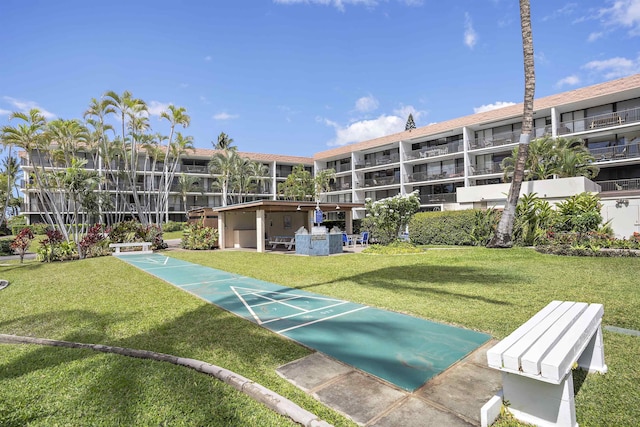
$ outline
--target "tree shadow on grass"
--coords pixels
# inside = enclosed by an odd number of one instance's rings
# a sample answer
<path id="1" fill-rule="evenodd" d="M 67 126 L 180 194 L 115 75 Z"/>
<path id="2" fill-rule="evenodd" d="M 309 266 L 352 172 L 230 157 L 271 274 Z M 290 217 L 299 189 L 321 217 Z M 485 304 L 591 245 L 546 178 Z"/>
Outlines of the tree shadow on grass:
<path id="1" fill-rule="evenodd" d="M 202 375 L 183 367 L 176 366 L 157 368 L 154 361 L 142 361 L 119 355 L 109 355 L 110 362 L 106 364 L 90 361 L 103 354 L 90 350 L 31 345 L 32 349 L 8 363 L 0 363 L 0 383 L 39 371 L 63 366 L 67 369 L 77 370 L 77 377 L 87 376 L 86 369 L 90 370 L 92 384 L 86 387 L 77 402 L 73 403 L 73 393 L 66 393 L 65 399 L 70 400 L 63 406 L 72 413 L 77 408 L 97 407 L 100 414 L 109 414 L 115 416 L 111 420 L 133 425 L 138 423 L 141 411 L 147 410 L 148 401 L 166 400 L 166 404 L 174 407 L 168 412 L 179 413 L 181 404 L 190 409 L 187 424 L 212 425 L 243 425 L 247 423 L 243 416 L 252 417 L 245 409 L 237 409 L 238 399 L 227 402 L 225 397 L 236 393 L 214 379 L 198 380 Z M 309 354 L 309 350 L 254 324 L 211 305 L 204 305 L 140 334 L 120 339 L 110 336 L 109 327 L 136 313 L 117 315 L 104 315 L 85 310 L 60 311 L 23 317 L 0 323 L 0 333 L 20 331 L 24 335 L 53 338 L 39 334 L 22 332 L 32 328 L 38 330 L 38 323 L 45 322 L 51 327 L 48 332 L 70 325 L 81 325 L 78 329 L 57 338 L 66 341 L 103 344 L 113 346 L 147 350 L 201 360 L 233 370 L 228 364 L 235 363 L 235 370 L 252 379 L 264 373 L 265 364 L 277 366 Z M 19 425 L 48 415 L 22 412 Z M 184 375 L 192 375 L 194 379 L 191 386 L 185 388 Z M 240 397 L 245 406 L 255 404 L 247 397 Z M 152 419 L 160 414 L 145 414 Z M 73 363 L 85 359 L 81 365 Z M 6 421 L 0 417 L 0 425 Z"/>
<path id="2" fill-rule="evenodd" d="M 393 291 L 407 291 L 419 295 L 426 295 L 431 294 L 445 296 L 450 296 L 479 301 L 497 305 L 513 305 L 508 301 L 501 300 L 478 295 L 473 295 L 450 291 L 446 289 L 447 285 L 468 285 L 494 287 L 508 285 L 521 281 L 523 277 L 507 272 L 489 272 L 485 269 L 451 266 L 433 266 L 420 265 L 411 267 L 403 266 L 386 267 L 370 271 L 366 273 L 343 277 L 334 280 L 299 286 L 299 289 L 311 288 L 343 282 L 353 282 L 360 286 Z"/>

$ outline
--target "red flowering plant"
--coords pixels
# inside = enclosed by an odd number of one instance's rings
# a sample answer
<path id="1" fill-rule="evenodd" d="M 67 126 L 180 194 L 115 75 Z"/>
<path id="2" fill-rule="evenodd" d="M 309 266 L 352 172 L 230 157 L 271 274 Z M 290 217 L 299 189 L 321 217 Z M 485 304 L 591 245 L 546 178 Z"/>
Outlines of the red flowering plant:
<path id="1" fill-rule="evenodd" d="M 23 263 L 24 256 L 30 244 L 34 237 L 33 231 L 29 228 L 23 228 L 18 234 L 14 240 L 10 245 L 11 249 L 18 253 L 20 257 L 20 263 Z"/>

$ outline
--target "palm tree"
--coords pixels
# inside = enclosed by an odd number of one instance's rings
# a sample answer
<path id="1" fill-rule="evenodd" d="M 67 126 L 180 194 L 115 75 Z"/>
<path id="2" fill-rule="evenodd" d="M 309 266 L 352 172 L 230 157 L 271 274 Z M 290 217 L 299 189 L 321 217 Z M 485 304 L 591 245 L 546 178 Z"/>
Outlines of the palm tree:
<path id="1" fill-rule="evenodd" d="M 200 182 L 198 178 L 191 175 L 187 175 L 182 172 L 178 177 L 178 191 L 182 199 L 185 212 L 188 213 L 187 199 L 188 193 L 199 191 L 202 193 L 202 189 L 200 189 Z"/>
<path id="2" fill-rule="evenodd" d="M 232 147 L 233 141 L 235 141 L 226 134 L 227 133 L 221 132 L 219 136 L 218 135 L 217 143 L 212 143 L 212 144 L 216 150 L 221 150 L 236 149 L 236 147 Z"/>
<path id="3" fill-rule="evenodd" d="M 236 172 L 238 160 L 238 156 L 235 150 L 225 150 L 223 151 L 219 151 L 214 154 L 208 165 L 210 173 L 216 177 L 214 178 L 218 181 L 222 194 L 222 206 L 227 206 L 228 198 L 228 194 L 231 187 L 232 180 Z"/>
<path id="4" fill-rule="evenodd" d="M 494 248 L 508 248 L 512 246 L 512 235 L 518 198 L 524 177 L 525 168 L 533 124 L 533 106 L 535 91 L 535 73 L 533 41 L 530 14 L 530 0 L 519 0 L 523 53 L 523 58 L 525 82 L 523 120 L 518 153 L 507 201 L 495 234 L 487 246 Z"/>

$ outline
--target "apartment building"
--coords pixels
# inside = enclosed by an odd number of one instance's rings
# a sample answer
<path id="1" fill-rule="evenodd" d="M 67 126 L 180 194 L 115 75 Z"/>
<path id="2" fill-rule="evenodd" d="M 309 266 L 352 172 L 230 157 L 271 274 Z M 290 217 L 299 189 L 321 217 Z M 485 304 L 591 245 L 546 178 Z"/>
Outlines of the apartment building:
<path id="1" fill-rule="evenodd" d="M 270 177 L 263 181 L 255 192 L 244 196 L 245 201 L 277 199 L 277 184 L 284 181 L 295 165 L 302 164 L 310 171 L 333 168 L 337 173 L 331 191 L 323 195 L 323 201 L 329 203 L 364 203 L 366 198 L 377 199 L 418 191 L 422 210 L 450 210 L 504 206 L 508 184 L 504 184 L 501 162 L 517 145 L 521 131 L 522 103 L 500 109 L 479 113 L 317 153 L 312 158 L 254 153 L 238 153 L 267 166 Z M 600 191 L 605 220 L 610 221 L 617 236 L 627 236 L 640 231 L 640 74 L 538 99 L 534 103 L 534 137 L 575 137 L 583 139 L 596 160 L 600 172 L 594 184 L 582 178 L 535 181 L 523 186 L 523 191 L 533 192 L 554 202 L 582 191 Z M 222 194 L 214 184 L 216 178 L 208 173 L 207 166 L 214 150 L 198 149 L 181 157 L 178 172 L 197 177 L 200 184 L 197 191 L 189 192 L 185 206 L 175 181 L 171 189 L 168 208 L 170 220 L 183 221 L 187 210 L 197 207 L 216 207 L 222 205 Z M 33 223 L 40 221 L 41 211 L 32 191 L 25 185 L 23 211 Z M 163 170 L 146 171 L 141 161 L 138 180 L 142 190 L 145 180 L 158 179 Z M 26 183 L 32 167 L 30 158 L 22 153 L 22 167 Z M 355 208 L 352 215 L 356 219 L 364 217 L 364 208 Z M 131 204 L 119 208 L 127 213 L 132 209 Z M 95 168 L 88 155 L 86 168 Z"/>
<path id="2" fill-rule="evenodd" d="M 504 206 L 508 185 L 503 183 L 502 159 L 510 155 L 519 142 L 523 107 L 519 104 L 500 109 L 479 113 L 317 153 L 313 157 L 315 170 L 336 169 L 336 180 L 330 192 L 326 194 L 327 202 L 336 203 L 350 202 L 363 203 L 367 197 L 375 200 L 418 191 L 422 210 L 450 210 Z M 574 137 L 583 139 L 600 169 L 595 186 L 582 179 L 560 179 L 550 182 L 536 182 L 523 186 L 523 190 L 556 201 L 581 191 L 599 191 L 602 199 L 604 220 L 610 220 L 617 235 L 624 236 L 640 231 L 640 74 L 535 100 L 533 137 Z M 364 210 L 354 211 L 354 218 L 364 218 Z"/>
<path id="3" fill-rule="evenodd" d="M 152 198 L 144 208 L 153 212 L 157 209 L 167 210 L 169 221 L 186 221 L 186 211 L 200 207 L 211 207 L 222 206 L 222 192 L 216 184 L 216 176 L 209 173 L 208 165 L 216 150 L 209 149 L 198 149 L 189 151 L 181 158 L 176 171 L 176 175 L 170 188 L 168 206 L 155 206 Z M 277 199 L 277 188 L 279 183 L 284 181 L 291 172 L 294 166 L 302 164 L 312 173 L 312 158 L 305 157 L 244 152 L 237 152 L 240 157 L 262 163 L 268 172 L 266 177 L 260 181 L 252 193 L 240 195 L 241 201 L 272 200 Z M 43 164 L 43 160 L 37 160 L 35 152 L 28 156 L 24 151 L 20 155 L 23 174 L 22 186 L 23 200 L 22 213 L 27 217 L 30 223 L 42 222 L 42 210 L 34 190 L 27 185 L 30 175 L 33 171 L 33 162 L 39 165 Z M 152 171 L 143 155 L 139 157 L 136 189 L 141 199 L 145 201 L 145 193 L 157 192 L 158 184 L 163 173 L 163 165 L 158 163 Z M 135 209 L 132 189 L 126 187 L 126 180 L 119 183 L 109 182 L 109 190 L 113 195 L 113 200 L 116 211 L 107 213 L 121 213 L 130 218 Z M 197 184 L 187 193 L 186 204 L 183 199 L 178 182 L 178 177 L 181 173 L 195 178 Z M 105 169 L 98 158 L 97 165 L 94 156 L 88 153 L 80 153 L 87 162 L 85 167 L 106 176 Z M 116 190 L 128 197 L 128 203 L 117 203 L 115 199 Z M 56 170 L 56 166 L 45 160 L 47 170 Z"/>

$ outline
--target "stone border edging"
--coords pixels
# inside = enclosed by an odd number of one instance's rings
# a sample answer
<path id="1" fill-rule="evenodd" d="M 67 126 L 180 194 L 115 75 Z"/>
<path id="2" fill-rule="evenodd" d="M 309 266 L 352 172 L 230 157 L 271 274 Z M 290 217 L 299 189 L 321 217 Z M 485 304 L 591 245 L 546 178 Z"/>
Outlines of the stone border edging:
<path id="1" fill-rule="evenodd" d="M 270 409 L 289 418 L 305 427 L 332 427 L 331 424 L 319 419 L 316 415 L 302 408 L 291 401 L 261 385 L 229 370 L 199 360 L 179 357 L 167 354 L 149 351 L 95 344 L 80 343 L 39 338 L 0 334 L 0 343 L 11 344 L 28 344 L 45 345 L 59 347 L 89 349 L 105 353 L 112 353 L 132 357 L 167 362 L 177 365 L 187 367 L 212 376 L 246 394 L 255 400 L 262 403 Z"/>

